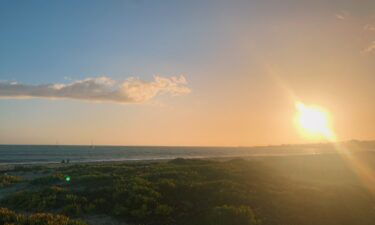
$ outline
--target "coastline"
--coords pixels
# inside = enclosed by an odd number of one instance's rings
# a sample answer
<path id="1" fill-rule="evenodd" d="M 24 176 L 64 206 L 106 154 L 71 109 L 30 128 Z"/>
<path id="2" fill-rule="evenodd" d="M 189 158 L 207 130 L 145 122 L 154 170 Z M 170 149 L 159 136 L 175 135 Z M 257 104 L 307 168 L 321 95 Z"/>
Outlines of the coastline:
<path id="1" fill-rule="evenodd" d="M 304 156 L 325 155 L 336 154 L 338 153 L 330 152 L 325 153 L 319 152 L 321 153 L 296 153 L 274 154 L 263 154 L 241 155 L 217 156 L 202 156 L 180 157 L 169 157 L 161 158 L 139 159 L 109 159 L 97 160 L 75 161 L 67 163 L 55 162 L 28 162 L 6 163 L 0 163 L 0 172 L 11 171 L 18 167 L 24 167 L 29 168 L 36 167 L 40 167 L 40 166 L 53 169 L 53 168 L 57 168 L 66 167 L 74 165 L 81 165 L 104 164 L 111 164 L 134 163 L 144 163 L 161 162 L 165 162 L 176 159 L 180 158 L 187 159 L 198 159 L 213 160 L 218 161 L 229 160 L 237 158 L 248 159 L 254 159 L 269 158 L 276 157 L 274 158 L 283 157 Z"/>
<path id="2" fill-rule="evenodd" d="M 363 198 L 369 194 L 352 169 L 339 154 L 285 154 L 281 156 L 276 155 L 241 157 L 199 157 L 203 160 L 183 159 L 172 160 L 168 159 L 107 161 L 33 164 L 24 164 L 12 171 L 12 165 L 6 165 L 8 170 L 3 172 L 5 185 L 0 190 L 0 201 L 4 207 L 19 213 L 31 213 L 40 212 L 66 215 L 73 219 L 81 219 L 91 225 L 112 224 L 133 224 L 131 222 L 138 224 L 154 224 L 155 218 L 163 225 L 166 220 L 179 222 L 169 224 L 184 224 L 186 212 L 189 218 L 196 215 L 196 208 L 207 213 L 195 218 L 197 223 L 213 216 L 212 211 L 225 209 L 252 212 L 251 218 L 259 218 L 266 225 L 278 224 L 280 220 L 284 224 L 310 224 L 305 222 L 313 220 L 314 224 L 328 224 L 324 217 L 316 217 L 314 213 L 324 214 L 326 209 L 321 205 L 334 204 L 329 209 L 331 215 L 348 215 L 344 219 L 356 224 L 352 219 L 365 214 L 368 221 L 375 221 L 371 207 L 374 203 Z M 375 162 L 375 155 L 373 151 L 364 154 L 359 153 L 359 159 L 365 159 L 364 163 L 371 165 Z M 358 212 L 341 206 L 343 199 L 359 207 Z M 193 207 L 182 210 L 179 205 L 187 203 Z M 270 199 L 274 200 L 276 206 L 268 207 Z M 143 213 L 133 214 L 133 209 Z M 286 205 L 293 206 L 284 211 Z M 161 206 L 164 210 L 164 214 L 160 214 Z"/>

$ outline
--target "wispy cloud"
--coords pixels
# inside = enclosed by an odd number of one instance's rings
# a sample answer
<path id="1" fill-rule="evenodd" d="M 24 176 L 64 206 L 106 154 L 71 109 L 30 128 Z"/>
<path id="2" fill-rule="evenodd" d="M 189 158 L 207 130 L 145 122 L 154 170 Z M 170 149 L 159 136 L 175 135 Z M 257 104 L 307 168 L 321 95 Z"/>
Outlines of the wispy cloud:
<path id="1" fill-rule="evenodd" d="M 375 26 L 370 24 L 366 24 L 363 29 L 366 31 L 375 31 Z"/>
<path id="2" fill-rule="evenodd" d="M 375 41 L 373 41 L 368 47 L 362 50 L 362 53 L 371 53 L 375 51 Z"/>
<path id="3" fill-rule="evenodd" d="M 72 82 L 67 84 L 59 83 L 52 84 L 30 85 L 13 82 L 0 82 L 0 98 L 6 98 L 10 99 L 15 98 L 36 98 L 59 99 L 72 99 L 99 102 L 133 103 L 141 103 L 149 100 L 160 94 L 165 94 L 178 95 L 190 93 L 191 90 L 187 87 L 187 82 L 184 76 L 174 77 L 170 77 L 154 76 L 153 81 L 146 81 L 132 77 L 122 81 L 117 81 L 105 76 L 101 77 L 89 78 Z"/>
<path id="4" fill-rule="evenodd" d="M 335 17 L 340 20 L 344 20 L 349 16 L 349 12 L 343 10 L 333 15 L 335 16 Z"/>
<path id="5" fill-rule="evenodd" d="M 340 14 L 335 14 L 335 16 L 337 19 L 344 20 L 345 19 L 344 15 Z"/>

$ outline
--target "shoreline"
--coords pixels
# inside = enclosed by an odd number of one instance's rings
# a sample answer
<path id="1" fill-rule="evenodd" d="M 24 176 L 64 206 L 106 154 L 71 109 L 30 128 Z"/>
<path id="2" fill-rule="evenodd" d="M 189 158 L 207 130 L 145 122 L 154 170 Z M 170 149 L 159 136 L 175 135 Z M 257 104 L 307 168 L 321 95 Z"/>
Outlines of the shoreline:
<path id="1" fill-rule="evenodd" d="M 42 166 L 49 168 L 57 168 L 70 166 L 75 165 L 96 164 L 100 164 L 129 163 L 164 162 L 180 158 L 187 159 L 195 159 L 224 160 L 228 160 L 237 158 L 250 159 L 268 158 L 277 157 L 309 156 L 320 155 L 327 155 L 338 154 L 334 152 L 329 152 L 321 153 L 323 152 L 313 153 L 309 152 L 307 153 L 291 153 L 269 154 L 263 154 L 241 155 L 217 156 L 201 156 L 179 157 L 170 157 L 160 158 L 140 159 L 139 158 L 133 159 L 111 159 L 79 161 L 72 161 L 68 163 L 54 162 L 24 162 L 4 163 L 0 163 L 0 172 L 4 172 L 8 171 L 13 170 L 17 167 L 28 167 L 26 168 Z"/>

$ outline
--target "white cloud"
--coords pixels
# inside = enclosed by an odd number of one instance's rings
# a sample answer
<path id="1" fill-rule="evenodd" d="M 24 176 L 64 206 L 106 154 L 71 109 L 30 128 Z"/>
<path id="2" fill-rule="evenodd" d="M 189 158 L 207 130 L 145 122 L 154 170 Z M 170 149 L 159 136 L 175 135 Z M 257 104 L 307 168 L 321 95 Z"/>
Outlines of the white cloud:
<path id="1" fill-rule="evenodd" d="M 186 86 L 187 82 L 184 76 L 176 77 L 170 77 L 154 76 L 154 81 L 144 81 L 138 78 L 131 77 L 124 81 L 117 81 L 104 76 L 103 77 L 91 78 L 80 80 L 67 84 L 58 83 L 54 84 L 30 85 L 12 82 L 0 82 L 0 98 L 6 98 L 10 99 L 15 98 L 32 98 L 67 99 L 72 99 L 99 102 L 135 103 L 141 103 L 149 100 L 160 94 L 165 94 L 178 95 L 190 93 L 191 90 Z"/>
<path id="2" fill-rule="evenodd" d="M 368 47 L 362 50 L 363 53 L 373 53 L 371 52 L 375 51 L 375 41 L 373 41 Z"/>

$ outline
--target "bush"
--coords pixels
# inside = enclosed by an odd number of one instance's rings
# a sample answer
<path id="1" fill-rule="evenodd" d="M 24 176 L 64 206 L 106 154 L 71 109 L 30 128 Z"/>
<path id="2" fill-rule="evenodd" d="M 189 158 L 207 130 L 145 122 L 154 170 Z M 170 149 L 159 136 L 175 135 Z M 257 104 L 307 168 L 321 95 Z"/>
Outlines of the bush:
<path id="1" fill-rule="evenodd" d="M 64 175 L 60 174 L 54 174 L 54 175 L 43 177 L 37 178 L 31 181 L 32 186 L 33 185 L 37 185 L 44 186 L 56 184 L 61 182 L 64 181 Z"/>
<path id="2" fill-rule="evenodd" d="M 254 213 L 253 212 L 250 207 L 246 206 L 233 206 L 223 205 L 225 206 L 216 207 L 213 209 L 208 217 L 208 224 L 213 225 L 257 225 L 261 222 L 257 220 Z"/>
<path id="3" fill-rule="evenodd" d="M 0 175 L 0 188 L 9 186 L 15 183 L 17 183 L 21 181 L 21 178 L 16 176 L 4 175 Z"/>
<path id="4" fill-rule="evenodd" d="M 27 216 L 15 213 L 15 212 L 5 208 L 0 208 L 0 224 L 4 224 L 25 225 L 85 225 L 87 224 L 81 221 L 73 220 L 65 216 L 49 214 L 47 213 L 40 213 L 34 214 Z"/>

